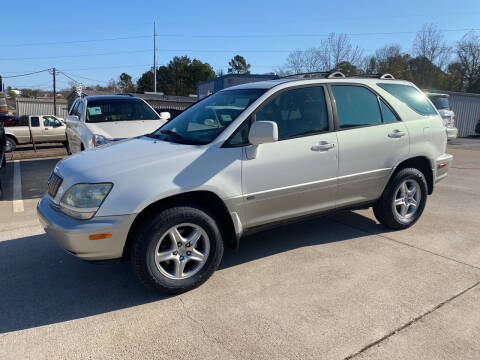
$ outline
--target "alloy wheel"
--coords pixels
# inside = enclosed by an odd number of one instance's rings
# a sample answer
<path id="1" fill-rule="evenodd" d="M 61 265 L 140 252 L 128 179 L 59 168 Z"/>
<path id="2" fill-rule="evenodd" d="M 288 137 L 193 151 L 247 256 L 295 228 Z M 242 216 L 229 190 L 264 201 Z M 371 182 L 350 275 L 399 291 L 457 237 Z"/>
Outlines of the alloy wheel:
<path id="1" fill-rule="evenodd" d="M 189 278 L 197 273 L 205 265 L 210 249 L 210 243 L 209 238 L 205 230 L 196 224 L 186 223 L 173 226 L 162 235 L 155 248 L 154 258 L 157 269 L 165 276 L 171 279 L 178 280 Z"/>

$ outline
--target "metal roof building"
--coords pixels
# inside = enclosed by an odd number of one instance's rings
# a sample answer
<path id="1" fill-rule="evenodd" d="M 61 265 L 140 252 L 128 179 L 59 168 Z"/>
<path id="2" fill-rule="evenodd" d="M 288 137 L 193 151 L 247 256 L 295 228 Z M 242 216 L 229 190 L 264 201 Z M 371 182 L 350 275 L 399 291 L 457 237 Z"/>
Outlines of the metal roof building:
<path id="1" fill-rule="evenodd" d="M 246 83 L 256 82 L 260 81 L 278 79 L 279 77 L 275 74 L 257 75 L 259 74 L 227 74 L 214 79 L 201 82 L 199 82 L 197 86 L 198 98 L 199 100 L 211 94 L 221 90 L 229 87 Z"/>

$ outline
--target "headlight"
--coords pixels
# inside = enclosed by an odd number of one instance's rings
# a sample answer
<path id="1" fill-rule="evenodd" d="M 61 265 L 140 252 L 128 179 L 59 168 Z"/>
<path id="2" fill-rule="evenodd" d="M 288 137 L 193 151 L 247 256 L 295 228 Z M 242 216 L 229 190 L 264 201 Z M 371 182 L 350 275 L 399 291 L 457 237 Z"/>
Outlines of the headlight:
<path id="1" fill-rule="evenodd" d="M 92 139 L 92 140 L 94 147 L 100 146 L 113 142 L 113 140 L 105 138 L 104 136 L 100 135 L 94 135 Z"/>
<path id="2" fill-rule="evenodd" d="M 74 185 L 67 190 L 61 199 L 60 204 L 62 211 L 71 216 L 80 219 L 88 219 L 94 216 L 94 215 L 110 191 L 113 185 L 112 183 L 86 184 L 83 183 Z"/>

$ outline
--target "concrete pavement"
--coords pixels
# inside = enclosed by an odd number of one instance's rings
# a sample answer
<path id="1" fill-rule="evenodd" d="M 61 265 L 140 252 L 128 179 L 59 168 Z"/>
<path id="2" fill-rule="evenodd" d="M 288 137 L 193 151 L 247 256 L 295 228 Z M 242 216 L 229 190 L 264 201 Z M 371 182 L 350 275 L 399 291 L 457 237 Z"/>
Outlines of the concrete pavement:
<path id="1" fill-rule="evenodd" d="M 281 227 L 243 239 L 239 252 L 227 250 L 220 268 L 209 281 L 196 290 L 178 296 L 161 297 L 143 288 L 132 274 L 128 263 L 95 265 L 80 261 L 63 252 L 44 234 L 35 217 L 34 208 L 56 159 L 21 162 L 23 213 L 13 213 L 11 162 L 2 177 L 7 196 L 0 206 L 0 359 L 36 358 L 90 358 L 303 359 L 377 358 L 382 359 L 451 359 L 478 358 L 480 350 L 480 243 L 477 229 L 480 224 L 480 147 L 452 145 L 450 150 L 455 156 L 454 166 L 447 179 L 439 183 L 421 219 L 412 229 L 394 233 L 377 224 L 370 210 L 343 213 Z"/>

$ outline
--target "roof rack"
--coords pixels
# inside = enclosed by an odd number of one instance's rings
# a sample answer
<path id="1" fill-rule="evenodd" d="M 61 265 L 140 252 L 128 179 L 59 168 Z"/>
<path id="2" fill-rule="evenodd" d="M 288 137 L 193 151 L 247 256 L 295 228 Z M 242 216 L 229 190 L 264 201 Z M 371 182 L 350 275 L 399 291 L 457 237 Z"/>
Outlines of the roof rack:
<path id="1" fill-rule="evenodd" d="M 395 80 L 395 77 L 392 75 L 388 73 L 376 73 L 372 74 L 364 74 L 354 75 L 350 77 L 363 78 L 376 78 L 384 80 Z"/>
<path id="2" fill-rule="evenodd" d="M 335 70 L 325 72 L 317 72 L 301 73 L 289 75 L 280 78 L 298 78 L 302 79 L 325 78 L 329 79 L 336 78 L 348 78 L 341 71 Z M 376 74 L 363 74 L 348 76 L 354 78 L 376 78 L 384 80 L 395 80 L 394 76 L 388 73 L 378 73 Z"/>
<path id="3" fill-rule="evenodd" d="M 332 71 L 320 72 L 316 72 L 300 73 L 284 76 L 280 78 L 301 78 L 305 79 L 318 78 L 346 78 L 346 77 L 342 72 L 335 70 L 330 70 Z"/>

